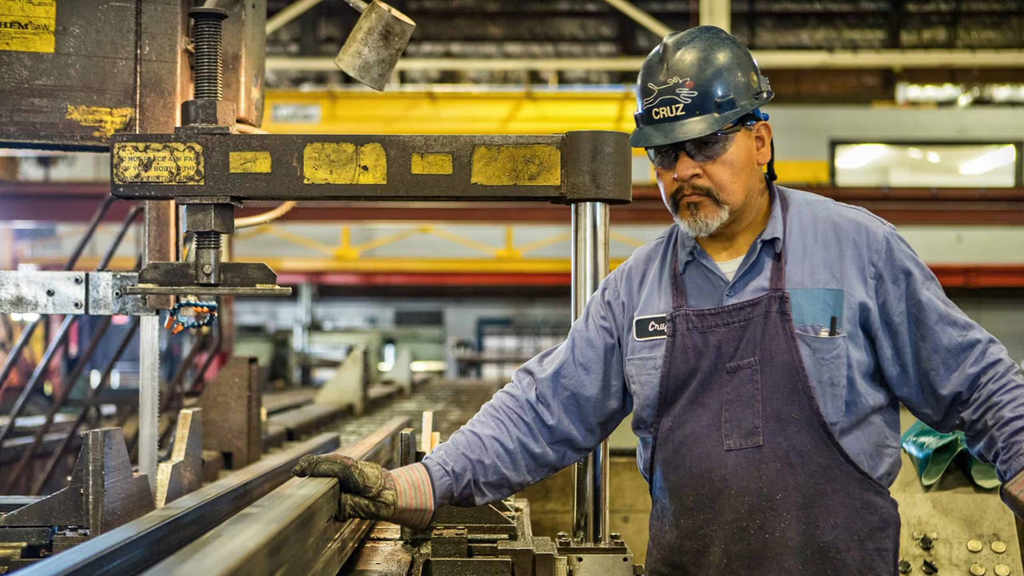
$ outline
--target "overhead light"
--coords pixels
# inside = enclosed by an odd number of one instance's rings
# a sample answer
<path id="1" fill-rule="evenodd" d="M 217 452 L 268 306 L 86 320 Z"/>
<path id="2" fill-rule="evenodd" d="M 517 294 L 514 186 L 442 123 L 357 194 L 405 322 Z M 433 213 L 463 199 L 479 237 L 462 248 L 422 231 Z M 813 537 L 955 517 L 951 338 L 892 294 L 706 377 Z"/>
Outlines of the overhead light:
<path id="1" fill-rule="evenodd" d="M 963 93 L 962 86 L 950 83 L 938 84 L 914 84 L 901 82 L 896 85 L 896 101 L 901 104 L 910 103 L 947 103 L 956 101 Z"/>
<path id="2" fill-rule="evenodd" d="M 378 372 L 389 372 L 393 367 L 392 363 L 384 362 L 378 362 L 377 366 Z"/>
<path id="3" fill-rule="evenodd" d="M 895 101 L 900 104 L 919 104 L 923 103 L 944 104 L 955 104 L 961 107 L 971 104 L 985 103 L 996 104 L 1017 104 L 1024 103 L 1024 84 L 1018 83 L 985 83 L 969 86 L 948 83 L 938 84 L 913 84 L 905 82 L 898 82 L 895 91 Z"/>
<path id="4" fill-rule="evenodd" d="M 1006 145 L 998 149 L 966 162 L 960 165 L 958 170 L 961 175 L 977 175 L 986 173 L 998 168 L 1012 163 L 1016 161 L 1016 147 L 1013 145 Z"/>
<path id="5" fill-rule="evenodd" d="M 10 316 L 11 320 L 17 322 L 33 322 L 39 319 L 40 315 L 37 313 L 11 313 Z"/>
<path id="6" fill-rule="evenodd" d="M 928 151 L 925 156 L 926 160 L 931 163 L 937 163 L 941 162 L 941 157 L 939 153 L 934 151 Z"/>
<path id="7" fill-rule="evenodd" d="M 980 91 L 977 87 L 972 90 L 963 92 L 956 98 L 956 106 L 960 108 L 964 108 L 970 105 L 975 101 L 976 97 L 980 95 Z"/>
<path id="8" fill-rule="evenodd" d="M 920 160 L 925 157 L 925 153 L 919 148 L 911 147 L 906 150 L 907 156 L 913 159 Z"/>
<path id="9" fill-rule="evenodd" d="M 852 146 L 839 155 L 835 161 L 836 168 L 847 169 L 855 169 L 860 168 L 882 157 L 888 153 L 889 146 L 882 144 L 863 144 Z"/>
<path id="10" fill-rule="evenodd" d="M 443 361 L 435 360 L 433 361 L 415 361 L 411 362 L 410 367 L 411 371 L 415 373 L 428 372 L 444 372 L 447 368 L 447 362 Z"/>

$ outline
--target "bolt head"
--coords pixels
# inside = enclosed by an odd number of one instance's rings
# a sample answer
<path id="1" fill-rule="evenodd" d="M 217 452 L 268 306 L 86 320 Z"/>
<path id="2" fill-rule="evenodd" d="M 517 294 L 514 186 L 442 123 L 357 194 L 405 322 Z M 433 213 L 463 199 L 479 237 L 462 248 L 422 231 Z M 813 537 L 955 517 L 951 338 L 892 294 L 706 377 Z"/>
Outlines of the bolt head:
<path id="1" fill-rule="evenodd" d="M 203 266 L 203 272 L 208 275 L 212 273 L 213 269 L 212 265 L 208 264 L 207 264 Z"/>
<path id="2" fill-rule="evenodd" d="M 228 18 L 229 14 L 226 10 L 218 8 L 208 7 L 197 7 L 189 10 L 188 14 L 191 18 L 195 19 L 214 20 L 212 19 L 223 20 Z"/>
<path id="3" fill-rule="evenodd" d="M 80 302 L 75 302 L 74 304 L 74 308 L 77 309 L 81 309 L 82 307 L 82 303 Z"/>
<path id="4" fill-rule="evenodd" d="M 46 291 L 46 295 L 50 297 L 52 297 L 55 295 L 55 291 L 52 289 L 47 289 Z"/>
<path id="5" fill-rule="evenodd" d="M 83 279 L 83 278 L 79 276 L 80 277 L 75 277 L 74 280 L 75 284 L 82 284 L 84 280 Z"/>
<path id="6" fill-rule="evenodd" d="M 199 125 L 211 125 L 231 127 L 235 125 L 236 115 L 236 110 L 234 102 L 209 99 L 194 99 L 181 103 L 182 126 Z"/>
<path id="7" fill-rule="evenodd" d="M 196 232 L 210 231 L 225 234 L 230 234 L 234 232 L 234 206 L 230 204 L 188 204 L 185 208 L 186 230 Z"/>

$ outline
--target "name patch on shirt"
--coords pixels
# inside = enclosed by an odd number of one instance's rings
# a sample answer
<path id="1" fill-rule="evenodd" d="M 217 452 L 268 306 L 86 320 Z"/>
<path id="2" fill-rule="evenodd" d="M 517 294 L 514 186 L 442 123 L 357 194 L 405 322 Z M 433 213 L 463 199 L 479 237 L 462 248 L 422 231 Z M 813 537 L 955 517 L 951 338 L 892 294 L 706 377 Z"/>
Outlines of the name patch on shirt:
<path id="1" fill-rule="evenodd" d="M 634 327 L 633 334 L 635 340 L 642 341 L 667 338 L 667 315 L 657 315 L 637 317 L 634 320 Z"/>

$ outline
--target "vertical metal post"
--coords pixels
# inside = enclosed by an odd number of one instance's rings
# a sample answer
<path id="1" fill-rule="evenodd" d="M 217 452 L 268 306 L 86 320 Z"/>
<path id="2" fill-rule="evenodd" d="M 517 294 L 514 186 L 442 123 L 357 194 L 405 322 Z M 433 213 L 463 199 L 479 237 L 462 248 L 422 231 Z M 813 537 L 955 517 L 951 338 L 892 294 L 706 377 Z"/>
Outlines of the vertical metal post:
<path id="1" fill-rule="evenodd" d="M 139 433 L 139 472 L 147 475 L 152 492 L 156 493 L 157 456 L 159 440 L 159 344 L 160 324 L 158 316 L 142 316 L 140 327 Z"/>
<path id="2" fill-rule="evenodd" d="M 188 30 L 184 3 L 137 2 L 136 7 L 136 38 L 135 133 L 172 133 L 178 124 L 181 100 L 191 90 L 189 60 L 177 42 Z M 139 428 L 139 470 L 148 475 L 151 486 L 155 485 L 157 464 L 159 399 L 159 317 L 143 317 L 140 323 Z M 144 250 L 143 265 L 153 262 L 172 262 L 177 260 L 177 209 L 174 201 L 145 201 Z M 165 310 L 173 305 L 173 296 L 148 296 L 147 306 Z M 153 31 L 166 31 L 169 27 L 177 28 L 177 34 L 154 34 Z"/>
<path id="3" fill-rule="evenodd" d="M 699 21 L 700 25 L 712 25 L 721 28 L 727 32 L 731 32 L 731 0 L 699 0 Z"/>
<path id="4" fill-rule="evenodd" d="M 572 227 L 573 237 L 572 272 L 572 304 L 574 321 L 582 315 L 587 302 L 609 271 L 609 205 L 595 201 L 573 204 Z M 606 440 L 597 450 L 574 465 L 573 539 L 582 542 L 608 542 L 608 508 L 609 448 Z"/>
<path id="5" fill-rule="evenodd" d="M 156 316 L 142 316 L 139 328 L 140 340 L 139 407 L 138 415 L 139 427 L 138 435 L 139 443 L 139 472 L 146 474 L 154 494 L 156 489 L 157 458 L 159 446 L 159 388 L 160 382 L 159 359 L 160 319 Z M 173 201 L 150 201 L 145 203 L 145 251 L 144 264 L 156 261 L 174 261 L 176 257 L 176 208 Z M 171 297 L 148 297 L 148 305 L 155 308 L 169 308 L 172 304 Z"/>
<path id="6" fill-rule="evenodd" d="M 293 348 L 297 353 L 300 363 L 299 368 L 296 375 L 299 383 L 304 386 L 312 386 L 312 369 L 309 362 L 310 348 L 310 334 L 313 321 L 313 311 L 314 285 L 308 281 L 298 285 L 298 320 L 293 329 Z"/>
<path id="7" fill-rule="evenodd" d="M 14 255 L 14 229 L 10 223 L 4 223 L 0 225 L 0 270 L 10 270 L 14 269 L 14 264 L 15 260 Z"/>

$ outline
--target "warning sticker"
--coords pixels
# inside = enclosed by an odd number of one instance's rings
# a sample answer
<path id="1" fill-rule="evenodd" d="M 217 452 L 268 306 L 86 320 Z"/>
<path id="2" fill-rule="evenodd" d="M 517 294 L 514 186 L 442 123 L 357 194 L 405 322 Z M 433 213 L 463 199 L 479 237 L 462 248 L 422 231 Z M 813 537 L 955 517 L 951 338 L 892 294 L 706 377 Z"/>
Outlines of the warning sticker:
<path id="1" fill-rule="evenodd" d="M 68 105 L 66 118 L 76 121 L 83 126 L 98 128 L 91 134 L 95 137 L 108 138 L 114 133 L 125 129 L 133 116 L 133 109 L 128 107 L 116 108 L 89 106 L 76 106 Z"/>
<path id="2" fill-rule="evenodd" d="M 387 161 L 386 152 L 380 143 L 370 143 L 358 146 L 352 143 L 340 142 L 307 143 L 303 156 L 303 166 L 304 184 L 368 184 L 375 185 L 387 183 Z"/>
<path id="3" fill-rule="evenodd" d="M 114 181 L 118 184 L 144 183 L 153 184 L 186 185 L 204 185 L 204 159 L 202 146 L 197 143 L 173 143 L 117 143 L 114 148 L 113 161 Z"/>
<path id="4" fill-rule="evenodd" d="M 56 0 L 0 0 L 0 51 L 16 51 L 53 53 L 55 49 Z"/>

